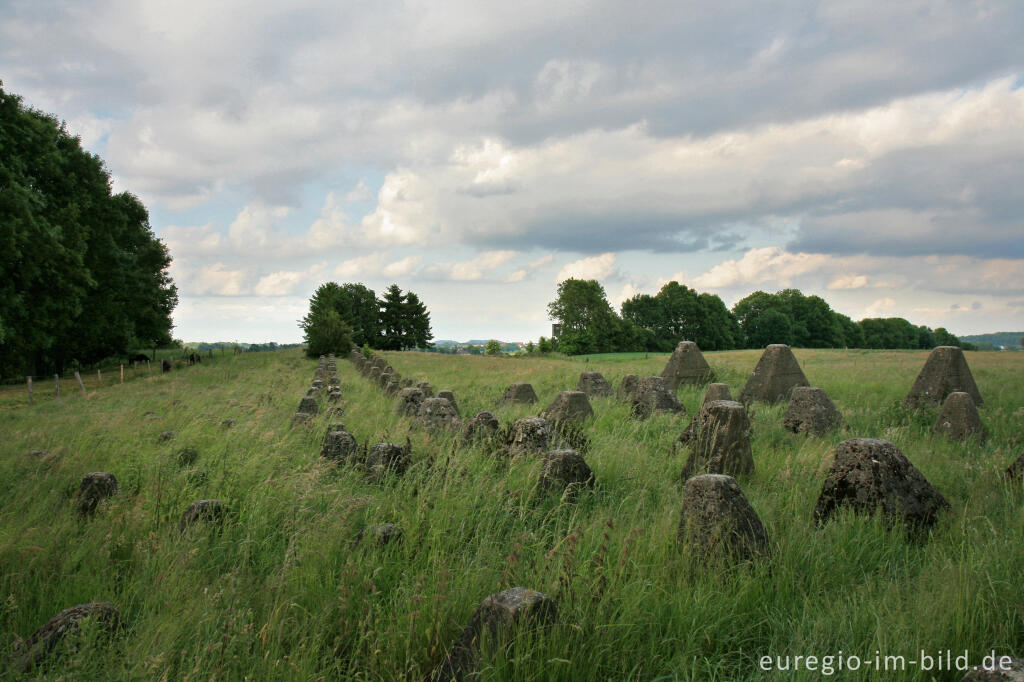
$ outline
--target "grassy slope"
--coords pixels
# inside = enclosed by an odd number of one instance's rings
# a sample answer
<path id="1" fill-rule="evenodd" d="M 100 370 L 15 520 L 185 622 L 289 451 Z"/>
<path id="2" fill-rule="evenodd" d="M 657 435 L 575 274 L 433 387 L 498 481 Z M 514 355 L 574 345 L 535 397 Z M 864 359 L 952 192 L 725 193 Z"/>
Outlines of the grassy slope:
<path id="1" fill-rule="evenodd" d="M 672 441 L 689 420 L 661 416 L 635 423 L 615 400 L 595 400 L 588 459 L 600 486 L 574 503 L 537 496 L 535 460 L 501 461 L 480 450 L 456 449 L 450 437 L 427 437 L 393 414 L 393 404 L 339 359 L 347 426 L 361 441 L 412 439 L 415 465 L 403 479 L 377 485 L 317 460 L 326 417 L 309 433 L 288 428 L 289 418 L 312 377 L 314 362 L 289 351 L 245 355 L 171 374 L 0 413 L 0 630 L 8 646 L 66 606 L 96 599 L 112 600 L 129 625 L 104 656 L 77 653 L 36 672 L 42 678 L 111 679 L 337 679 L 417 679 L 434 666 L 484 595 L 518 584 L 553 593 L 558 599 L 561 625 L 490 660 L 488 679 L 761 679 L 757 661 L 762 654 L 917 654 L 919 649 L 970 649 L 973 662 L 991 649 L 1024 655 L 1024 520 L 1021 488 L 1004 482 L 1000 474 L 1022 448 L 1019 434 L 1024 402 L 1024 354 L 969 354 L 969 361 L 986 402 L 982 416 L 992 436 L 988 445 L 946 443 L 928 435 L 935 412 L 915 416 L 897 407 L 927 355 L 919 352 L 796 351 L 810 381 L 826 389 L 843 411 L 851 429 L 822 439 L 796 436 L 780 428 L 784 406 L 757 406 L 753 448 L 758 470 L 740 482 L 775 542 L 773 561 L 757 570 L 718 575 L 690 573 L 674 548 L 685 453 L 672 453 Z M 818 530 L 810 517 L 835 443 L 854 435 L 892 439 L 954 506 L 928 542 L 918 546 L 876 522 L 847 516 Z M 625 373 L 657 374 L 667 357 L 566 359 L 386 354 L 397 371 L 455 391 L 463 415 L 490 408 L 505 422 L 539 408 L 493 408 L 508 382 L 531 381 L 544 403 L 574 385 L 582 369 L 600 369 L 615 386 Z M 78 522 L 70 503 L 82 474 L 100 469 L 117 475 L 123 491 L 90 522 Z M 220 533 L 200 528 L 180 536 L 176 521 L 191 501 L 207 497 L 224 499 L 236 514 Z M 706 354 L 736 396 L 759 354 L 746 351 Z M 406 541 L 388 549 L 353 544 L 366 524 L 386 521 L 404 526 Z M 194 467 L 180 467 L 173 453 L 189 444 L 201 453 Z M 692 415 L 702 395 L 699 388 L 682 388 L 679 395 Z M 884 679 L 923 679 L 914 669 Z M 156 442 L 166 429 L 177 433 L 170 445 Z M 864 670 L 839 679 L 871 679 Z M 27 454 L 41 447 L 52 451 L 42 458 Z"/>

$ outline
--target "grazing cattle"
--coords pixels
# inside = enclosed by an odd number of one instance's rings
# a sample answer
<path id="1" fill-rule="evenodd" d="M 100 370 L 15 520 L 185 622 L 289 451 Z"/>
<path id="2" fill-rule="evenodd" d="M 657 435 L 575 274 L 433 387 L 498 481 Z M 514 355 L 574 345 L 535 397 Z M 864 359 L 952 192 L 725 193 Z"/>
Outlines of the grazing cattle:
<path id="1" fill-rule="evenodd" d="M 197 360 L 197 354 L 195 353 L 190 353 L 188 356 L 188 365 L 192 365 L 196 364 Z"/>
<path id="2" fill-rule="evenodd" d="M 166 359 L 165 358 L 162 362 L 162 371 L 165 373 L 170 371 L 172 367 L 172 365 L 170 361 Z"/>
<path id="3" fill-rule="evenodd" d="M 150 362 L 150 357 L 144 354 L 139 353 L 129 356 L 128 363 L 143 362 Z"/>

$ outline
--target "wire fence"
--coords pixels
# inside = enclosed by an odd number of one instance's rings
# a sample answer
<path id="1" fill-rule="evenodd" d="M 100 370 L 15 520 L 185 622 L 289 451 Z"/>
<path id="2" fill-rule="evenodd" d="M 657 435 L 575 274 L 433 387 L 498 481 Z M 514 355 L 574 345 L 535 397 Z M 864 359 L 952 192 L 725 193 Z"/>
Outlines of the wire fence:
<path id="1" fill-rule="evenodd" d="M 189 366 L 194 362 L 198 363 L 214 361 L 219 357 L 233 353 L 229 350 L 193 350 L 169 349 L 159 351 L 149 359 L 126 362 L 108 362 L 86 368 L 70 369 L 58 374 L 35 376 L 7 377 L 0 381 L 0 409 L 30 406 L 43 402 L 74 395 L 83 395 L 115 385 L 162 374 L 164 360 L 176 371 Z"/>

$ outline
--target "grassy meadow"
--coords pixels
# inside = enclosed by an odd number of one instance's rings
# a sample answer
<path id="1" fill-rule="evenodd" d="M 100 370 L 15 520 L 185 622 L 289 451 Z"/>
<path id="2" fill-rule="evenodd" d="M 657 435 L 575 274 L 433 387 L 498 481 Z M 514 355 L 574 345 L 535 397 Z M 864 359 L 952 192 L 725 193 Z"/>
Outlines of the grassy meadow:
<path id="1" fill-rule="evenodd" d="M 822 672 L 764 672 L 761 656 L 897 655 L 916 660 L 920 651 L 969 650 L 972 665 L 989 653 L 1024 655 L 1024 487 L 1002 477 L 1007 466 L 1024 450 L 1024 353 L 969 353 L 967 357 L 985 402 L 981 412 L 989 442 L 950 443 L 929 434 L 938 410 L 912 412 L 900 406 L 927 352 L 796 350 L 809 382 L 825 389 L 843 413 L 848 427 L 822 438 L 791 434 L 781 427 L 785 405 L 755 405 L 753 447 L 756 471 L 738 481 L 768 530 L 774 556 L 755 568 L 721 572 L 693 571 L 675 545 L 686 453 L 672 448 L 702 399 L 703 388 L 683 386 L 678 393 L 689 414 L 633 421 L 628 406 L 613 399 L 591 399 L 596 415 L 586 427 L 597 487 L 570 500 L 538 491 L 539 461 L 527 456 L 508 461 L 482 446 L 462 447 L 454 436 L 420 432 L 344 358 L 338 360 L 347 429 L 361 442 L 412 440 L 413 465 L 405 475 L 372 485 L 353 469 L 332 465 L 317 456 L 330 417 L 319 415 L 310 429 L 290 428 L 291 416 L 312 379 L 316 363 L 295 350 L 237 355 L 170 373 L 90 389 L 0 412 L 0 675 L 12 650 L 58 611 L 75 604 L 102 599 L 115 603 L 126 625 L 118 637 L 104 638 L 86 628 L 79 650 L 45 659 L 25 679 L 98 680 L 418 680 L 431 673 L 483 597 L 511 586 L 531 587 L 558 599 L 559 624 L 541 632 L 528 631 L 485 657 L 481 680 L 815 680 Z M 615 388 L 624 374 L 659 374 L 668 355 L 503 358 L 384 352 L 396 372 L 454 392 L 463 418 L 488 408 L 504 423 L 542 410 L 560 390 L 573 389 L 582 370 L 600 370 Z M 844 515 L 819 529 L 811 516 L 837 442 L 858 435 L 892 440 L 953 506 L 923 543 L 874 519 Z M 79 520 L 72 501 L 84 473 L 113 472 L 121 489 L 88 520 Z M 705 353 L 715 372 L 737 397 L 761 352 Z M 190 502 L 215 496 L 232 509 L 226 524 L 179 532 L 178 521 Z M 841 680 L 959 680 L 963 672 L 922 672 L 909 664 L 903 672 L 835 671 Z M 534 406 L 494 407 L 508 383 L 531 381 L 542 402 Z M 361 530 L 387 521 L 404 528 L 404 540 L 383 547 L 356 539 Z M 187 446 L 199 454 L 190 464 L 177 456 Z"/>

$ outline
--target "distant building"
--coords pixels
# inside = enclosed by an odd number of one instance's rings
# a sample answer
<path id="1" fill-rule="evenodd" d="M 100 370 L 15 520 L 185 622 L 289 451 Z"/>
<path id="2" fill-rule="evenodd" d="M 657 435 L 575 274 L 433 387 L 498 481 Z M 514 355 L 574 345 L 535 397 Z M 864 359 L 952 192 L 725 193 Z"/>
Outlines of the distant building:
<path id="1" fill-rule="evenodd" d="M 561 324 L 552 324 L 552 331 L 551 333 L 553 338 L 556 338 L 560 336 L 561 328 Z"/>

